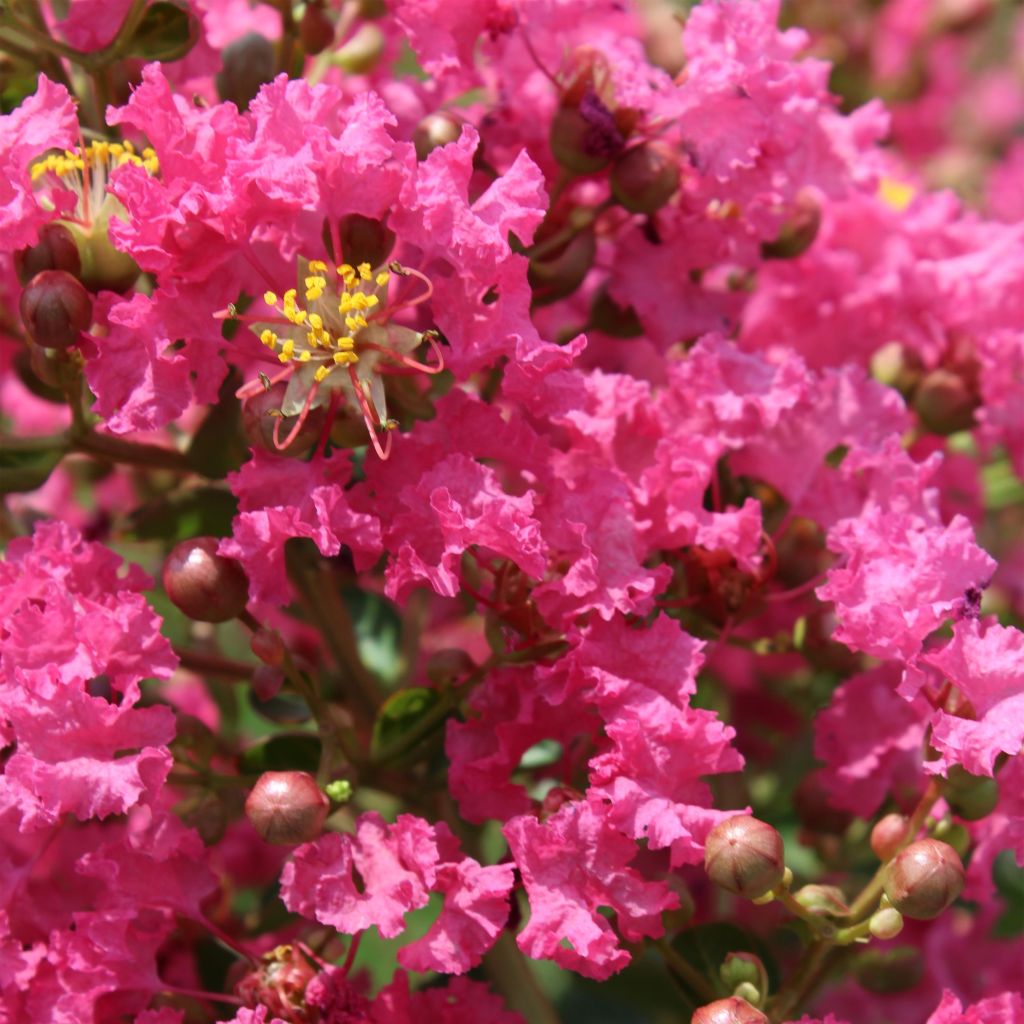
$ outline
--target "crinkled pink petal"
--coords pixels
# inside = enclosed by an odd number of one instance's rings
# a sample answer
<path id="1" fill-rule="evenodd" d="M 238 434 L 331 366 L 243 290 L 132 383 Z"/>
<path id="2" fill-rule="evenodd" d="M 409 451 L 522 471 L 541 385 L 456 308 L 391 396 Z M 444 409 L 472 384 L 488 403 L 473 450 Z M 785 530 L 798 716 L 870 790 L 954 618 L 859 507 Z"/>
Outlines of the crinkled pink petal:
<path id="1" fill-rule="evenodd" d="M 398 971 L 390 985 L 381 991 L 371 1007 L 369 1020 L 375 1024 L 486 1024 L 526 1024 L 522 1017 L 506 1008 L 501 998 L 489 990 L 485 984 L 462 977 L 454 977 L 444 986 L 410 991 L 408 977 L 404 971 Z"/>
<path id="2" fill-rule="evenodd" d="M 9 253 L 34 243 L 40 226 L 52 219 L 53 214 L 38 203 L 34 193 L 29 171 L 30 164 L 51 149 L 67 149 L 77 142 L 79 129 L 74 103 L 66 88 L 40 74 L 36 91 L 9 114 L 0 117 L 0 248 Z"/>
<path id="3" fill-rule="evenodd" d="M 988 998 L 965 1008 L 953 993 L 947 990 L 943 994 L 940 1004 L 925 1024 L 1022 1024 L 1024 1020 L 1024 1000 L 1019 992 L 1008 992 Z"/>
<path id="4" fill-rule="evenodd" d="M 600 906 L 613 909 L 618 930 L 628 942 L 662 934 L 661 912 L 678 906 L 678 897 L 661 883 L 647 882 L 629 864 L 638 851 L 634 842 L 610 825 L 604 805 L 582 801 L 567 803 L 543 823 L 529 815 L 511 819 L 503 828 L 530 902 L 530 919 L 516 941 L 524 953 L 538 959 L 548 959 L 596 980 L 605 980 L 632 961 L 609 921 L 597 911 Z"/>

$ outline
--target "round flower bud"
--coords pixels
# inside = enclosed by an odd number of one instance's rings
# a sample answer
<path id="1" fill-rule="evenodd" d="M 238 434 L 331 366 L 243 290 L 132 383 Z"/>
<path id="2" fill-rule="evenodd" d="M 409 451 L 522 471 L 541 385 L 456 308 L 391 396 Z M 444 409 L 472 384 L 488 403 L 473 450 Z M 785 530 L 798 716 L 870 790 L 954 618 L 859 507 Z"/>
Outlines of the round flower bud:
<path id="1" fill-rule="evenodd" d="M 797 197 L 793 212 L 774 241 L 765 243 L 761 246 L 762 256 L 766 259 L 793 259 L 807 251 L 816 239 L 820 228 L 821 218 L 821 205 L 816 196 L 806 190 Z"/>
<path id="2" fill-rule="evenodd" d="M 376 24 L 364 23 L 346 43 L 334 54 L 333 61 L 346 72 L 353 74 L 364 74 L 374 70 L 384 50 L 385 42 L 384 34 Z"/>
<path id="3" fill-rule="evenodd" d="M 313 3 L 307 3 L 303 16 L 299 24 L 299 38 L 304 51 L 309 55 L 319 54 L 333 42 L 335 31 L 334 25 L 321 6 Z"/>
<path id="4" fill-rule="evenodd" d="M 614 115 L 593 89 L 588 88 L 583 92 L 578 104 L 561 106 L 553 117 L 550 132 L 550 144 L 552 153 L 557 162 L 574 173 L 583 175 L 594 173 L 606 167 L 622 149 L 625 142 Z"/>
<path id="5" fill-rule="evenodd" d="M 51 349 L 64 349 L 77 344 L 81 333 L 87 330 L 92 321 L 93 309 L 92 298 L 81 282 L 64 270 L 45 270 L 35 275 L 22 292 L 20 303 L 21 318 L 31 338 L 40 346 Z"/>
<path id="6" fill-rule="evenodd" d="M 909 820 L 904 814 L 891 813 L 886 815 L 877 822 L 871 831 L 870 842 L 871 848 L 880 861 L 885 862 L 892 858 L 906 839 Z"/>
<path id="7" fill-rule="evenodd" d="M 170 599 L 186 616 L 197 621 L 219 623 L 235 618 L 244 610 L 248 599 L 248 579 L 240 564 L 235 560 L 217 554 L 218 538 L 206 536 L 182 541 L 171 550 L 164 564 L 162 578 L 165 591 Z"/>
<path id="8" fill-rule="evenodd" d="M 246 815 L 262 838 L 269 843 L 283 845 L 296 845 L 313 840 L 320 835 L 329 809 L 329 800 L 309 773 L 296 771 L 263 772 L 245 802 Z"/>
<path id="9" fill-rule="evenodd" d="M 873 937 L 883 940 L 894 938 L 902 931 L 904 925 L 903 918 L 899 911 L 892 907 L 887 907 L 874 912 L 869 921 L 869 931 Z"/>
<path id="10" fill-rule="evenodd" d="M 252 651 L 265 665 L 278 667 L 284 663 L 285 649 L 284 644 L 279 633 L 275 630 L 262 627 L 253 633 L 250 642 L 250 647 Z"/>
<path id="11" fill-rule="evenodd" d="M 778 831 L 768 824 L 750 816 L 740 815 L 724 820 L 714 827 L 708 835 L 705 846 L 705 869 L 710 879 L 718 885 L 737 895 L 756 900 L 781 884 L 785 873 L 783 840 Z"/>
<path id="12" fill-rule="evenodd" d="M 676 153 L 665 143 L 657 141 L 647 141 L 625 151 L 616 160 L 610 176 L 611 190 L 616 200 L 627 210 L 634 213 L 651 214 L 664 206 L 679 187 L 680 179 L 679 162 Z"/>
<path id="13" fill-rule="evenodd" d="M 531 260 L 528 271 L 528 281 L 534 292 L 534 301 L 540 304 L 547 304 L 573 293 L 582 283 L 593 264 L 596 253 L 596 238 L 593 230 L 587 229 L 574 236 L 565 247 L 541 259 Z"/>
<path id="14" fill-rule="evenodd" d="M 894 340 L 883 345 L 875 351 L 870 362 L 870 370 L 876 380 L 899 391 L 905 398 L 912 394 L 924 372 L 924 365 L 916 351 Z"/>
<path id="15" fill-rule="evenodd" d="M 884 891 L 891 904 L 906 917 L 928 921 L 938 916 L 953 902 L 963 889 L 965 874 L 960 858 L 952 847 L 934 839 L 923 839 L 912 843 L 893 858 L 887 866 L 884 879 Z"/>
<path id="16" fill-rule="evenodd" d="M 20 283 L 24 285 L 40 272 L 48 270 L 61 270 L 77 277 L 81 269 L 81 262 L 78 247 L 72 234 L 67 227 L 53 221 L 40 228 L 38 241 L 32 246 L 20 250 L 14 254 L 14 267 Z"/>
<path id="17" fill-rule="evenodd" d="M 221 99 L 233 102 L 241 110 L 245 110 L 263 85 L 273 79 L 276 68 L 276 57 L 273 44 L 267 38 L 256 32 L 249 32 L 227 45 L 221 53 L 222 69 L 216 76 L 216 87 Z"/>
<path id="18" fill-rule="evenodd" d="M 284 448 L 278 448 L 274 441 L 275 433 L 282 444 L 289 436 L 297 420 L 297 416 L 281 416 L 281 405 L 284 400 L 287 386 L 284 381 L 279 381 L 267 389 L 258 391 L 242 403 L 241 426 L 246 439 L 251 446 L 272 453 L 295 457 L 306 453 L 317 441 L 324 424 L 325 412 L 322 407 L 310 410 L 299 432 Z"/>
<path id="19" fill-rule="evenodd" d="M 426 116 L 418 124 L 413 134 L 413 141 L 418 160 L 424 160 L 431 151 L 447 144 L 458 141 L 461 135 L 463 122 L 456 116 L 445 111 L 437 111 Z"/>
<path id="20" fill-rule="evenodd" d="M 252 673 L 252 694 L 261 705 L 272 700 L 281 691 L 284 681 L 284 673 L 280 668 L 269 664 L 264 664 L 257 667 Z"/>
<path id="21" fill-rule="evenodd" d="M 965 820 L 972 821 L 984 818 L 995 809 L 999 801 L 999 790 L 998 783 L 994 777 L 976 776 L 969 773 L 957 764 L 948 771 L 945 799 L 953 813 Z"/>
<path id="22" fill-rule="evenodd" d="M 930 432 L 943 436 L 970 429 L 975 423 L 974 412 L 979 403 L 978 398 L 959 375 L 948 370 L 940 368 L 930 372 L 923 378 L 914 394 L 913 405 L 922 423 Z"/>
<path id="23" fill-rule="evenodd" d="M 733 996 L 728 998 L 717 1000 L 697 1009 L 691 1017 L 691 1024 L 769 1024 L 769 1018 L 744 999 L 737 996 Z"/>

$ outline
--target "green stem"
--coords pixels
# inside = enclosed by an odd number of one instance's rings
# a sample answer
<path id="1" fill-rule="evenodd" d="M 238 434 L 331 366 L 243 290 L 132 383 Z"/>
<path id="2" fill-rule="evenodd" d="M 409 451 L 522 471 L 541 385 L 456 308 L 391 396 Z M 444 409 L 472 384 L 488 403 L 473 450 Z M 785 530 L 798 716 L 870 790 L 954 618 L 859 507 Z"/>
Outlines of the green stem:
<path id="1" fill-rule="evenodd" d="M 719 994 L 707 979 L 673 948 L 667 939 L 663 938 L 653 943 L 665 961 L 667 966 L 680 978 L 702 1004 L 713 1002 L 719 998 Z"/>
<path id="2" fill-rule="evenodd" d="M 773 891 L 774 898 L 789 910 L 792 914 L 805 922 L 811 929 L 817 937 L 827 939 L 835 936 L 836 928 L 831 922 L 819 915 L 815 914 L 800 903 L 787 888 L 780 887 Z"/>
<path id="3" fill-rule="evenodd" d="M 504 998 L 510 1009 L 519 1013 L 531 1024 L 559 1024 L 559 1017 L 539 985 L 523 955 L 519 950 L 511 933 L 505 930 L 499 937 L 496 943 L 484 957 L 483 970 L 496 989 Z"/>

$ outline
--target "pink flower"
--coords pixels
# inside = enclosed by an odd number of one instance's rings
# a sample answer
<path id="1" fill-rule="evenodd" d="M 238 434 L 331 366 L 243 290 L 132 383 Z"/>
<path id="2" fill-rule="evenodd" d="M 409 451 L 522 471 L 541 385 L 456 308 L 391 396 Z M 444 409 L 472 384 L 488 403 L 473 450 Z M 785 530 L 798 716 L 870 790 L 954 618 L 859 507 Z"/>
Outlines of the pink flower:
<path id="1" fill-rule="evenodd" d="M 532 908 L 530 920 L 516 941 L 526 955 L 549 960 L 596 980 L 604 980 L 626 966 L 632 958 L 620 945 L 615 930 L 597 910 L 604 905 L 615 911 L 618 930 L 628 942 L 662 934 L 661 912 L 677 906 L 677 896 L 661 883 L 647 882 L 629 865 L 638 851 L 634 843 L 610 824 L 606 805 L 601 802 L 578 801 L 564 804 L 557 813 L 543 823 L 529 815 L 512 818 L 503 828 Z"/>
<path id="2" fill-rule="evenodd" d="M 38 227 L 52 219 L 54 215 L 36 200 L 29 166 L 51 148 L 66 149 L 74 145 L 78 136 L 78 125 L 73 102 L 65 87 L 39 75 L 37 92 L 25 100 L 11 113 L 0 117 L 0 230 L 3 251 L 11 252 L 36 242 Z"/>
<path id="3" fill-rule="evenodd" d="M 1012 756 L 1019 753 L 1024 736 L 1024 633 L 1016 629 L 966 618 L 954 624 L 952 640 L 938 650 L 924 653 L 918 663 L 937 669 L 939 681 L 947 679 L 955 685 L 967 704 L 956 714 L 940 709 L 933 714 L 931 743 L 940 752 L 940 758 L 929 765 L 935 772 L 942 772 L 952 764 L 960 764 L 973 774 L 992 775 L 995 759 L 1002 751 Z M 901 694 L 910 698 L 927 683 L 928 677 L 917 668 L 909 667 L 900 688 Z"/>
<path id="4" fill-rule="evenodd" d="M 285 572 L 284 543 L 291 537 L 310 537 L 325 556 L 337 555 L 345 544 L 351 551 L 359 569 L 372 564 L 380 553 L 380 528 L 376 517 L 352 510 L 344 489 L 352 471 L 347 455 L 337 453 L 305 462 L 254 451 L 253 458 L 228 479 L 239 501 L 239 513 L 233 525 L 233 537 L 222 542 L 219 553 L 239 559 L 249 576 L 252 600 L 277 605 L 287 602 L 290 591 Z"/>
<path id="5" fill-rule="evenodd" d="M 945 527 L 918 514 L 884 511 L 880 506 L 870 506 L 860 517 L 840 521 L 829 532 L 829 548 L 846 556 L 844 564 L 829 571 L 829 581 L 816 592 L 821 599 L 835 602 L 839 626 L 834 637 L 848 646 L 882 658 L 912 659 L 919 651 L 924 638 L 952 614 L 967 589 L 986 585 L 994 570 L 995 562 L 975 543 L 973 529 L 967 520 L 958 515 Z"/>
<path id="6" fill-rule="evenodd" d="M 433 826 L 413 815 L 403 814 L 390 827 L 373 811 L 360 816 L 354 837 L 332 833 L 299 848 L 281 875 L 282 898 L 289 909 L 350 934 L 357 934 L 374 924 L 386 939 L 403 933 L 406 912 L 426 905 L 431 891 L 446 894 L 444 910 L 427 935 L 400 951 L 400 962 L 414 969 L 461 973 L 475 966 L 500 933 L 508 914 L 508 894 L 513 882 L 511 865 L 483 867 L 470 857 L 458 857 L 458 845 L 444 824 Z"/>
<path id="7" fill-rule="evenodd" d="M 1018 992 L 1009 992 L 986 999 L 965 1008 L 952 992 L 947 990 L 943 994 L 940 1004 L 925 1024 L 1021 1024 L 1024 1020 L 1024 1001 Z"/>
<path id="8" fill-rule="evenodd" d="M 410 992 L 407 974 L 399 970 L 391 984 L 380 992 L 369 1012 L 371 1024 L 421 1024 L 427 1020 L 432 1024 L 517 1024 L 525 1024 L 521 1016 L 505 1008 L 501 998 L 490 992 L 484 984 L 464 977 L 453 977 L 445 986 L 428 988 Z"/>

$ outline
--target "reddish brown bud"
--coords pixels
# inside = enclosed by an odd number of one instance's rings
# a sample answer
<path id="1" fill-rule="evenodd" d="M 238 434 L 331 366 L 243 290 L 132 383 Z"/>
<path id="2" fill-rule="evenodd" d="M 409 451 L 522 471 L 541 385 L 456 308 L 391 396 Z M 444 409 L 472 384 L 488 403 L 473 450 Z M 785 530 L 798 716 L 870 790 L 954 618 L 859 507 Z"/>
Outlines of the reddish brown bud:
<path id="1" fill-rule="evenodd" d="M 435 149 L 458 140 L 461 134 L 463 122 L 455 115 L 445 111 L 437 111 L 426 116 L 418 124 L 413 134 L 413 141 L 418 159 L 423 160 Z"/>
<path id="2" fill-rule="evenodd" d="M 476 668 L 476 664 L 466 651 L 459 648 L 447 648 L 432 653 L 427 661 L 426 670 L 427 676 L 434 685 L 438 687 L 450 686 L 458 680 L 467 676 Z"/>
<path id="3" fill-rule="evenodd" d="M 891 904 L 905 916 L 921 920 L 929 920 L 938 916 L 953 902 L 963 889 L 965 874 L 960 858 L 952 847 L 934 839 L 923 839 L 912 843 L 894 857 L 887 866 L 884 879 L 884 890 Z"/>
<path id="4" fill-rule="evenodd" d="M 553 156 L 562 166 L 576 174 L 590 174 L 605 168 L 622 149 L 625 141 L 612 112 L 593 89 L 587 88 L 580 99 L 578 106 L 562 105 L 553 116 L 550 133 L 550 143 Z"/>
<path id="5" fill-rule="evenodd" d="M 54 222 L 43 226 L 39 232 L 39 239 L 34 245 L 20 250 L 14 254 L 14 265 L 20 283 L 24 285 L 39 273 L 48 270 L 61 270 L 77 277 L 81 269 L 81 261 L 77 245 L 71 232 L 64 225 Z"/>
<path id="6" fill-rule="evenodd" d="M 534 301 L 541 304 L 553 302 L 574 292 L 582 283 L 593 264 L 596 253 L 596 239 L 593 230 L 587 229 L 577 234 L 561 249 L 540 259 L 531 261 L 528 271 L 528 280 L 534 291 Z"/>
<path id="7" fill-rule="evenodd" d="M 248 581 L 244 571 L 238 561 L 217 554 L 218 539 L 214 537 L 199 537 L 180 542 L 170 552 L 164 564 L 162 578 L 165 591 L 170 599 L 186 616 L 197 621 L 219 623 L 235 618 L 244 610 L 248 599 Z"/>
<path id="8" fill-rule="evenodd" d="M 808 192 L 803 192 L 797 198 L 792 213 L 783 226 L 776 240 L 762 244 L 762 256 L 767 259 L 793 259 L 807 251 L 816 239 L 820 228 L 821 218 L 821 206 L 817 197 Z"/>
<path id="9" fill-rule="evenodd" d="M 275 443 L 275 428 L 277 438 L 282 445 L 289 436 L 297 421 L 297 416 L 281 416 L 281 407 L 286 391 L 286 384 L 282 381 L 258 392 L 244 401 L 242 405 L 242 430 L 251 446 L 272 453 L 293 456 L 303 455 L 317 442 L 324 423 L 325 412 L 322 407 L 311 410 L 297 434 L 284 448 L 278 448 Z"/>
<path id="10" fill-rule="evenodd" d="M 216 76 L 216 87 L 221 98 L 234 103 L 241 110 L 245 110 L 263 85 L 273 79 L 276 66 L 276 56 L 273 45 L 267 38 L 256 32 L 249 32 L 227 45 L 221 53 L 222 69 Z"/>
<path id="11" fill-rule="evenodd" d="M 680 174 L 677 154 L 665 143 L 657 141 L 647 141 L 622 153 L 616 160 L 610 176 L 611 189 L 616 200 L 626 209 L 633 213 L 650 214 L 663 207 L 679 187 Z"/>
<path id="12" fill-rule="evenodd" d="M 319 54 L 333 42 L 335 31 L 334 25 L 321 6 L 313 3 L 307 3 L 303 16 L 299 24 L 299 38 L 304 51 L 310 55 Z"/>
<path id="13" fill-rule="evenodd" d="M 922 380 L 914 394 L 913 405 L 922 423 L 930 432 L 943 436 L 970 429 L 975 423 L 974 412 L 979 403 L 978 397 L 959 375 L 948 370 L 940 368 L 929 372 Z"/>
<path id="14" fill-rule="evenodd" d="M 721 821 L 708 835 L 705 847 L 705 869 L 710 879 L 718 885 L 737 895 L 756 900 L 781 884 L 785 872 L 783 840 L 779 832 L 770 825 L 750 816 L 740 815 Z"/>
<path id="15" fill-rule="evenodd" d="M 870 837 L 871 848 L 880 861 L 884 862 L 892 858 L 906 839 L 909 822 L 908 818 L 904 815 L 896 813 L 890 813 L 878 821 L 873 828 Z"/>
<path id="16" fill-rule="evenodd" d="M 769 1018 L 744 999 L 734 996 L 715 1001 L 697 1009 L 691 1019 L 691 1024 L 769 1024 Z"/>
<path id="17" fill-rule="evenodd" d="M 250 647 L 253 653 L 267 666 L 279 667 L 283 664 L 285 655 L 285 647 L 280 635 L 276 630 L 261 627 L 253 633 L 250 642 Z"/>
<path id="18" fill-rule="evenodd" d="M 91 325 L 93 310 L 92 298 L 82 284 L 68 272 L 61 270 L 45 270 L 35 275 L 22 292 L 20 303 L 21 318 L 29 334 L 38 345 L 51 349 L 64 349 L 77 344 L 80 336 Z"/>
<path id="19" fill-rule="evenodd" d="M 245 810 L 247 816 L 260 836 L 269 843 L 283 845 L 295 845 L 313 840 L 320 834 L 329 809 L 329 801 L 312 776 L 305 772 L 287 771 L 283 772 L 264 772 L 246 799 Z"/>

